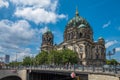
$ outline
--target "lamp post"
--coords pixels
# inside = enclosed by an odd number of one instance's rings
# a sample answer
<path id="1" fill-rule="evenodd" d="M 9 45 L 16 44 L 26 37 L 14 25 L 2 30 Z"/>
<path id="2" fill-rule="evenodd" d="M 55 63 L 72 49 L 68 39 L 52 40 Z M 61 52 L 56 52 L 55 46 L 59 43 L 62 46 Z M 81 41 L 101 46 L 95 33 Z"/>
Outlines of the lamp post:
<path id="1" fill-rule="evenodd" d="M 115 54 L 116 50 L 115 52 L 115 48 L 114 47 L 112 51 L 114 52 L 108 51 L 108 54 L 107 55 L 109 56 L 109 60 L 111 60 L 111 56 Z"/>
<path id="2" fill-rule="evenodd" d="M 116 54 L 115 53 L 116 51 L 114 47 L 111 53 L 111 50 L 110 52 L 109 50 L 107 55 L 109 56 L 109 60 L 111 60 L 111 56 Z M 114 68 L 115 73 L 117 73 L 115 64 L 114 66 L 115 70 Z M 111 69 L 111 65 L 110 63 L 110 67 Z"/>

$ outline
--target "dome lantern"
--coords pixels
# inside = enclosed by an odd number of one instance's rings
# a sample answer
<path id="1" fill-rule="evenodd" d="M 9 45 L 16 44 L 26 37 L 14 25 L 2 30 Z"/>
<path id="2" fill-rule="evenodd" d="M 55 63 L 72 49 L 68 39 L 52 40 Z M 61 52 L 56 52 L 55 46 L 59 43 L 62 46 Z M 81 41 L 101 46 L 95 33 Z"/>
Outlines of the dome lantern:
<path id="1" fill-rule="evenodd" d="M 78 16 L 79 16 L 78 8 L 76 6 L 76 11 L 75 15 Z"/>

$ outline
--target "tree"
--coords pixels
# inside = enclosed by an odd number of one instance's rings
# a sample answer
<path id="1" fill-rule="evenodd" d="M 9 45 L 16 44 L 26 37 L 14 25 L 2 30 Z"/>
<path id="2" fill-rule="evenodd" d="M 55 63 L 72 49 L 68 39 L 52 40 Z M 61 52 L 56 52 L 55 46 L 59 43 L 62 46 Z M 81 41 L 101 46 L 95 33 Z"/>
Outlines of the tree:
<path id="1" fill-rule="evenodd" d="M 110 60 L 106 60 L 106 64 L 109 65 L 111 64 Z"/>
<path id="2" fill-rule="evenodd" d="M 60 51 L 56 50 L 54 50 L 50 51 L 50 53 L 48 55 L 48 62 L 49 64 L 53 64 L 57 65 L 62 64 L 62 53 L 61 55 Z"/>
<path id="3" fill-rule="evenodd" d="M 11 62 L 8 64 L 5 65 L 7 66 L 16 67 L 22 65 L 22 62 L 18 62 L 14 61 L 15 62 Z"/>
<path id="4" fill-rule="evenodd" d="M 117 65 L 119 63 L 114 59 L 110 59 L 112 60 L 106 60 L 106 64 L 111 65 Z"/>
<path id="5" fill-rule="evenodd" d="M 40 52 L 35 58 L 36 62 L 37 65 L 46 64 L 47 64 L 48 57 L 48 53 L 44 51 Z"/>
<path id="6" fill-rule="evenodd" d="M 23 64 L 24 66 L 28 66 L 32 65 L 33 61 L 33 60 L 30 56 L 26 56 L 23 60 Z"/>
<path id="7" fill-rule="evenodd" d="M 67 64 L 65 63 L 69 64 L 73 64 L 78 63 L 79 58 L 78 57 L 77 53 L 73 51 L 68 49 L 64 49 L 63 51 L 62 49 L 62 59 L 64 64 Z"/>
<path id="8" fill-rule="evenodd" d="M 78 57 L 77 53 L 72 51 L 73 50 L 65 49 L 63 50 L 53 50 L 48 53 L 48 52 L 43 51 L 38 54 L 35 58 L 34 61 L 35 59 L 35 64 L 39 65 L 44 64 L 53 64 L 57 65 L 64 64 L 73 64 L 78 63 L 79 58 Z"/>

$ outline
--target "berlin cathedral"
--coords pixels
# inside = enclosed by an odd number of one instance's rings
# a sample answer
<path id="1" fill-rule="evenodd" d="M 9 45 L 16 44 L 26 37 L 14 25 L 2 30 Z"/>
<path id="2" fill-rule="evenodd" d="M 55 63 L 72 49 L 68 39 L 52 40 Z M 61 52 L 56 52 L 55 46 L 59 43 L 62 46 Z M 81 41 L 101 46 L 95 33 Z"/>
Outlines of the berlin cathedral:
<path id="1" fill-rule="evenodd" d="M 49 32 L 49 30 L 42 35 L 42 39 L 41 50 L 46 51 L 55 50 L 53 49 L 60 50 L 66 48 L 67 48 L 74 51 L 78 53 L 79 59 L 80 64 L 83 65 L 103 65 L 105 64 L 106 56 L 105 42 L 103 38 L 101 36 L 96 43 L 95 41 L 94 43 L 93 36 L 93 31 L 90 25 L 83 17 L 79 16 L 79 14 L 78 10 L 76 10 L 75 15 L 72 19 L 68 21 L 67 25 L 65 27 L 64 34 L 64 38 L 63 42 L 58 45 L 54 45 L 54 40 L 53 42 L 54 36 L 50 30 Z"/>

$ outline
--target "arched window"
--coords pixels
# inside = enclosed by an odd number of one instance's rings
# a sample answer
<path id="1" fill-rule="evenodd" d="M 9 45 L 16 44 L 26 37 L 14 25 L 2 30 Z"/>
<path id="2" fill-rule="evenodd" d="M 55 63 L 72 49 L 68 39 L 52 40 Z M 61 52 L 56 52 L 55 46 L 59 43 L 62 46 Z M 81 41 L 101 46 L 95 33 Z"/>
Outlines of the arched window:
<path id="1" fill-rule="evenodd" d="M 71 32 L 70 35 L 70 39 L 73 39 L 73 32 Z"/>
<path id="2" fill-rule="evenodd" d="M 66 47 L 67 46 L 63 45 L 63 49 L 66 49 Z"/>
<path id="3" fill-rule="evenodd" d="M 68 33 L 68 40 L 70 40 L 70 33 Z"/>
<path id="4" fill-rule="evenodd" d="M 90 35 L 88 33 L 86 36 L 87 39 L 90 39 Z"/>
<path id="5" fill-rule="evenodd" d="M 82 53 L 83 53 L 83 46 L 80 45 L 79 48 L 79 52 Z"/>
<path id="6" fill-rule="evenodd" d="M 82 33 L 79 33 L 78 36 L 78 38 L 81 38 L 82 37 Z"/>
<path id="7" fill-rule="evenodd" d="M 99 59 L 99 54 L 96 54 L 96 59 Z"/>

